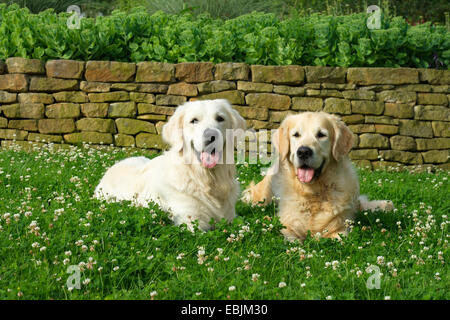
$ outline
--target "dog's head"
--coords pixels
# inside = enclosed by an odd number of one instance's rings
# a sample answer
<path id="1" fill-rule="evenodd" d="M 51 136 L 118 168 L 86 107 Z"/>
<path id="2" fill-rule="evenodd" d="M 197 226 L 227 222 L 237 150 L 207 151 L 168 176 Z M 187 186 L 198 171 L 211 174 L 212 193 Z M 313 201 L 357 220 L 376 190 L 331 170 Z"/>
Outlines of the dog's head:
<path id="1" fill-rule="evenodd" d="M 226 141 L 226 129 L 245 129 L 245 120 L 241 117 L 237 111 L 233 109 L 227 100 L 223 99 L 217 99 L 215 100 L 208 100 L 188 102 L 178 107 L 174 114 L 163 128 L 162 133 L 163 139 L 175 150 L 183 153 L 184 158 L 193 163 L 198 163 L 207 168 L 214 168 L 217 164 L 221 162 Z"/>
<path id="2" fill-rule="evenodd" d="M 318 179 L 322 173 L 331 162 L 338 161 L 349 152 L 352 146 L 353 135 L 349 128 L 337 117 L 323 112 L 305 112 L 300 114 L 288 116 L 282 123 L 272 138 L 274 146 L 278 150 L 281 161 L 288 161 L 294 166 L 298 180 L 303 183 L 311 183 Z"/>

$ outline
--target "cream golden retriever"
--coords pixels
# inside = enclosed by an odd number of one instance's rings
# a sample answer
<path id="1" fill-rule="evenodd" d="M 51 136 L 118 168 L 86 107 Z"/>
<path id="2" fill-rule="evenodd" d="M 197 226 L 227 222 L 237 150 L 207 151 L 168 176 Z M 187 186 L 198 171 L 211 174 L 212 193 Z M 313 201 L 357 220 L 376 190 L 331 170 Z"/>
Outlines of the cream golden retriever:
<path id="1" fill-rule="evenodd" d="M 262 181 L 256 185 L 252 184 L 244 191 L 242 200 L 246 202 L 267 204 L 271 202 L 273 196 L 280 198 L 279 209 L 280 222 L 286 227 L 282 231 L 286 238 L 292 240 L 297 238 L 303 240 L 309 231 L 314 235 L 319 234 L 325 237 L 337 238 L 348 233 L 345 220 L 354 218 L 355 213 L 359 210 L 387 210 L 393 208 L 391 201 L 370 201 L 359 195 L 359 184 L 357 175 L 347 155 L 352 146 L 353 135 L 346 125 L 337 117 L 323 112 L 307 112 L 296 115 L 288 116 L 283 122 L 272 138 L 273 144 L 279 154 L 279 167 L 272 166 Z"/>
<path id="2" fill-rule="evenodd" d="M 148 206 L 148 202 L 152 201 L 159 204 L 163 210 L 169 211 L 176 226 L 185 222 L 192 231 L 192 221 L 198 220 L 199 229 L 206 230 L 211 228 L 209 223 L 212 218 L 217 221 L 224 218 L 230 222 L 235 216 L 235 204 L 239 195 L 239 185 L 235 178 L 235 168 L 234 161 L 226 161 L 225 157 L 226 133 L 227 129 L 245 129 L 245 120 L 230 105 L 225 99 L 188 102 L 178 107 L 174 114 L 163 128 L 162 135 L 164 140 L 171 146 L 170 150 L 151 160 L 144 157 L 134 157 L 123 160 L 108 169 L 95 190 L 94 197 L 99 199 L 116 200 L 131 200 L 137 205 Z"/>

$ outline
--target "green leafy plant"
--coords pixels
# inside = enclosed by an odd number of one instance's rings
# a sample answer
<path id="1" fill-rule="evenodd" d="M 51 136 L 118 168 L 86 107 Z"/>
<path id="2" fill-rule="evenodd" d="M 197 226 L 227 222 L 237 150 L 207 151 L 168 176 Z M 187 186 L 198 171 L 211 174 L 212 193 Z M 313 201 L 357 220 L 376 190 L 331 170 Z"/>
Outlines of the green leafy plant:
<path id="1" fill-rule="evenodd" d="M 448 68 L 450 61 L 450 34 L 446 27 L 427 23 L 412 27 L 403 18 L 382 15 L 381 30 L 371 30 L 367 28 L 368 15 L 364 13 L 342 16 L 327 16 L 315 14 L 310 16 L 292 16 L 287 19 L 281 19 L 274 14 L 252 13 L 225 20 L 205 14 L 195 15 L 190 12 L 174 15 L 159 11 L 151 15 L 142 6 L 127 12 L 115 10 L 110 16 L 82 19 L 80 29 L 68 29 L 67 21 L 71 14 L 67 13 L 55 14 L 51 9 L 34 15 L 27 9 L 16 5 L 8 6 L 2 4 L 0 8 L 0 60 L 15 56 L 43 59 L 108 60 L 139 62 L 149 60 L 175 63 L 188 61 L 237 62 L 270 65 L 311 65 L 348 67 L 353 66 L 400 67 L 436 67 L 439 60 L 439 67 Z"/>

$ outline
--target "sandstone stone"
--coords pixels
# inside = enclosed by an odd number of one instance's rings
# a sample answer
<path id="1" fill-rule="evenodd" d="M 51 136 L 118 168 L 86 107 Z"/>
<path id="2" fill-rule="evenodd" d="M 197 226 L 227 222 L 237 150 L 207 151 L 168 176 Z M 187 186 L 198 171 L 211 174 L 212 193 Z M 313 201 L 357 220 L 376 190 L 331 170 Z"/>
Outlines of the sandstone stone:
<path id="1" fill-rule="evenodd" d="M 369 170 L 373 169 L 373 168 L 372 164 L 370 160 L 352 160 L 353 164 L 358 167 L 361 168 L 363 168 Z"/>
<path id="2" fill-rule="evenodd" d="M 315 91 L 317 90 L 307 90 L 306 92 L 307 96 L 313 96 L 326 97 L 330 97 L 343 98 L 343 95 L 341 91 L 330 89 L 323 89 L 318 92 Z M 312 92 L 313 91 L 315 92 Z"/>
<path id="3" fill-rule="evenodd" d="M 130 95 L 130 99 L 135 102 L 138 103 L 155 103 L 156 99 L 154 95 L 153 94 L 138 92 L 131 92 Z"/>
<path id="4" fill-rule="evenodd" d="M 7 118 L 38 119 L 43 118 L 44 114 L 44 105 L 39 103 L 25 103 L 21 104 L 3 105 L 2 110 L 4 114 Z"/>
<path id="5" fill-rule="evenodd" d="M 88 97 L 85 93 L 77 91 L 64 91 L 62 92 L 54 93 L 53 96 L 57 102 L 66 102 L 79 103 L 83 103 L 88 102 Z"/>
<path id="6" fill-rule="evenodd" d="M 10 120 L 8 124 L 8 128 L 13 129 L 19 129 L 29 131 L 38 131 L 37 120 Z"/>
<path id="7" fill-rule="evenodd" d="M 418 95 L 414 92 L 404 91 L 390 90 L 386 90 L 388 91 L 384 91 L 377 93 L 377 96 L 378 100 L 386 102 L 395 103 L 415 103 L 416 101 L 416 95 Z"/>
<path id="8" fill-rule="evenodd" d="M 59 134 L 70 133 L 74 131 L 75 129 L 75 123 L 73 119 L 41 119 L 38 123 L 39 132 L 45 134 Z"/>
<path id="9" fill-rule="evenodd" d="M 71 103 L 59 103 L 55 104 L 46 106 L 46 110 L 45 114 L 47 118 L 78 118 L 80 115 L 80 106 L 79 104 Z"/>
<path id="10" fill-rule="evenodd" d="M 58 135 L 49 135 L 34 133 L 30 132 L 28 136 L 27 140 L 32 141 L 38 142 L 55 143 L 61 143 L 63 140 L 62 136 Z"/>
<path id="11" fill-rule="evenodd" d="M 3 75 L 0 75 L 0 90 L 3 90 L 15 92 L 26 92 L 28 89 L 28 82 L 27 77 L 23 74 L 7 74 Z"/>
<path id="12" fill-rule="evenodd" d="M 168 91 L 167 94 L 170 95 L 178 95 L 191 97 L 199 95 L 198 94 L 197 86 L 196 85 L 183 82 L 173 84 L 169 85 Z"/>
<path id="13" fill-rule="evenodd" d="M 435 136 L 440 137 L 450 137 L 450 123 L 448 122 L 433 121 L 432 124 L 433 131 Z"/>
<path id="14" fill-rule="evenodd" d="M 97 93 L 89 93 L 88 95 L 90 103 L 91 102 L 109 102 L 122 101 L 126 101 L 130 100 L 130 96 L 128 92 L 124 91 L 113 91 L 115 92 Z"/>
<path id="15" fill-rule="evenodd" d="M 269 122 L 274 123 L 280 123 L 289 115 L 294 114 L 294 112 L 292 111 L 270 111 L 270 113 Z"/>
<path id="16" fill-rule="evenodd" d="M 321 98 L 303 97 L 293 97 L 292 100 L 292 108 L 293 110 L 312 111 L 321 111 L 323 106 L 323 101 Z"/>
<path id="17" fill-rule="evenodd" d="M 234 90 L 236 89 L 236 85 L 235 83 L 231 81 L 221 80 L 215 80 L 213 81 L 205 82 L 197 84 L 198 91 L 200 94 L 207 93 L 211 93 L 229 90 Z"/>
<path id="18" fill-rule="evenodd" d="M 376 116 L 366 115 L 365 118 L 365 123 L 383 124 L 392 125 L 398 125 L 399 121 L 400 120 L 387 116 Z"/>
<path id="19" fill-rule="evenodd" d="M 412 118 L 414 115 L 414 111 L 413 104 L 405 104 L 389 103 L 385 103 L 385 109 L 384 114 L 387 116 L 391 116 L 397 118 Z"/>
<path id="20" fill-rule="evenodd" d="M 119 102 L 115 103 L 111 103 L 109 106 L 108 111 L 108 117 L 113 118 L 124 118 L 131 117 L 131 118 L 135 116 L 137 110 L 135 102 Z"/>
<path id="21" fill-rule="evenodd" d="M 375 93 L 374 91 L 358 89 L 359 90 L 347 90 L 342 92 L 342 94 L 345 99 L 354 100 L 375 100 Z"/>
<path id="22" fill-rule="evenodd" d="M 13 74 L 18 74 L 22 73 L 29 74 L 45 74 L 44 62 L 40 60 L 36 59 L 27 59 L 19 57 L 7 58 L 6 62 L 8 73 Z"/>
<path id="23" fill-rule="evenodd" d="M 23 104 L 38 103 L 51 104 L 55 101 L 52 95 L 45 93 L 19 93 L 18 98 L 19 103 Z"/>
<path id="24" fill-rule="evenodd" d="M 428 104 L 433 105 L 440 105 L 447 106 L 448 104 L 448 100 L 446 95 L 445 94 L 437 93 L 418 93 L 417 96 L 417 104 L 426 105 Z"/>
<path id="25" fill-rule="evenodd" d="M 420 77 L 421 82 L 426 82 L 432 84 L 450 84 L 450 72 L 447 70 L 425 69 L 419 69 Z"/>
<path id="26" fill-rule="evenodd" d="M 17 93 L 11 93 L 4 91 L 0 91 L 0 103 L 3 104 L 13 103 L 17 101 Z"/>
<path id="27" fill-rule="evenodd" d="M 71 80 L 52 78 L 32 77 L 30 83 L 29 91 L 40 92 L 54 92 L 63 91 L 78 90 L 78 80 Z"/>
<path id="28" fill-rule="evenodd" d="M 291 104 L 291 100 L 289 96 L 275 94 L 265 93 L 250 93 L 245 96 L 246 103 L 252 107 L 266 107 L 270 109 L 279 110 L 288 110 Z"/>
<path id="29" fill-rule="evenodd" d="M 358 150 L 351 150 L 349 154 L 350 159 L 355 160 L 377 160 L 378 158 L 378 150 L 376 149 L 360 149 Z"/>
<path id="30" fill-rule="evenodd" d="M 389 148 L 389 139 L 386 137 L 380 134 L 365 133 L 360 135 L 360 139 L 359 146 L 361 148 L 378 148 L 385 149 Z"/>
<path id="31" fill-rule="evenodd" d="M 249 75 L 250 69 L 248 65 L 244 63 L 221 63 L 215 65 L 214 79 L 219 80 L 249 80 Z"/>
<path id="32" fill-rule="evenodd" d="M 432 139 L 416 139 L 417 146 L 417 150 L 421 151 L 424 150 L 431 150 L 446 149 L 450 149 L 450 138 L 436 138 Z"/>
<path id="33" fill-rule="evenodd" d="M 55 78 L 78 79 L 82 78 L 85 66 L 85 62 L 72 60 L 51 60 L 46 63 L 45 67 L 47 75 L 47 77 Z"/>
<path id="34" fill-rule="evenodd" d="M 292 66 L 273 66 L 251 65 L 252 77 L 252 82 L 263 82 L 277 84 L 301 84 L 304 82 L 305 74 L 304 68 L 300 66 L 290 65 Z"/>
<path id="35" fill-rule="evenodd" d="M 153 105 L 154 104 L 139 103 L 138 106 L 138 113 L 139 115 L 144 114 L 153 114 L 172 115 L 174 113 L 176 108 L 172 107 L 161 106 Z"/>
<path id="36" fill-rule="evenodd" d="M 375 132 L 378 133 L 388 135 L 393 135 L 398 133 L 399 129 L 398 127 L 394 125 L 376 124 L 375 125 Z"/>
<path id="37" fill-rule="evenodd" d="M 228 102 L 234 105 L 244 105 L 245 103 L 244 97 L 244 93 L 240 91 L 236 90 L 231 90 L 229 91 L 223 91 L 215 93 L 208 94 L 198 97 L 199 100 L 216 99 L 224 99 L 228 100 Z"/>
<path id="38" fill-rule="evenodd" d="M 177 106 L 182 104 L 186 102 L 187 101 L 186 97 L 182 96 L 168 95 L 157 95 L 156 98 L 156 104 L 159 105 L 170 105 Z"/>
<path id="39" fill-rule="evenodd" d="M 326 89 L 330 89 L 349 90 L 355 90 L 357 86 L 356 84 L 352 83 L 344 83 L 340 84 L 334 83 L 328 83 L 324 82 L 326 83 L 321 83 L 321 88 Z"/>
<path id="40" fill-rule="evenodd" d="M 107 83 L 99 82 L 94 82 L 82 81 L 80 84 L 80 90 L 91 93 L 98 93 L 109 92 L 111 88 L 111 84 Z"/>
<path id="41" fill-rule="evenodd" d="M 423 159 L 425 163 L 445 163 L 449 160 L 450 156 L 450 150 L 434 150 L 422 153 Z"/>
<path id="42" fill-rule="evenodd" d="M 320 89 L 322 85 L 321 83 L 307 83 L 302 86 L 306 89 Z M 320 92 L 320 90 L 317 91 Z"/>
<path id="43" fill-rule="evenodd" d="M 8 119 L 1 117 L 0 118 L 0 128 L 6 128 L 8 123 Z"/>
<path id="44" fill-rule="evenodd" d="M 107 133 L 115 133 L 116 131 L 114 120 L 110 119 L 90 118 L 85 118 L 78 120 L 76 123 L 76 127 L 78 131 L 91 131 Z"/>
<path id="45" fill-rule="evenodd" d="M 355 100 L 351 102 L 352 108 L 352 112 L 354 113 L 367 114 L 380 115 L 383 113 L 384 109 L 384 103 L 380 101 L 371 101 L 359 100 Z"/>
<path id="46" fill-rule="evenodd" d="M 419 73 L 417 69 L 407 68 L 349 68 L 347 74 L 347 82 L 354 83 L 362 85 L 371 85 L 375 84 L 390 85 L 395 85 L 413 83 L 419 83 Z"/>
<path id="47" fill-rule="evenodd" d="M 166 115 L 156 114 L 146 114 L 144 115 L 139 115 L 137 118 L 137 119 L 142 120 L 154 121 L 158 121 L 165 120 L 166 119 Z"/>
<path id="48" fill-rule="evenodd" d="M 352 114 L 354 115 L 343 116 L 341 117 L 342 121 L 344 121 L 347 125 L 352 124 L 360 124 L 364 123 L 365 118 L 363 115 L 357 114 Z"/>
<path id="49" fill-rule="evenodd" d="M 136 64 L 132 63 L 119 62 L 113 61 L 88 61 L 86 64 L 86 68 L 85 77 L 87 81 L 110 82 L 126 82 L 133 81 L 136 70 Z"/>
<path id="50" fill-rule="evenodd" d="M 136 82 L 173 82 L 175 79 L 175 65 L 167 63 L 159 62 L 141 62 L 137 64 Z"/>
<path id="51" fill-rule="evenodd" d="M 142 83 L 144 84 L 139 84 L 137 91 L 141 92 L 150 93 L 166 93 L 168 89 L 168 85 L 164 84 L 152 84 Z"/>
<path id="52" fill-rule="evenodd" d="M 329 98 L 325 100 L 325 106 L 323 111 L 330 113 L 345 114 L 351 114 L 351 106 L 350 101 L 343 99 L 333 98 Z"/>
<path id="53" fill-rule="evenodd" d="M 109 105 L 108 103 L 86 103 L 81 105 L 81 111 L 83 115 L 84 116 L 90 118 L 103 118 L 107 116 Z"/>
<path id="54" fill-rule="evenodd" d="M 431 86 L 431 91 L 437 93 L 450 93 L 450 85 L 435 85 Z"/>
<path id="55" fill-rule="evenodd" d="M 140 132 L 156 133 L 156 130 L 154 124 L 150 122 L 141 120 L 131 119 L 121 118 L 116 120 L 116 125 L 119 133 L 134 135 Z"/>
<path id="56" fill-rule="evenodd" d="M 27 138 L 28 134 L 28 132 L 26 131 L 14 129 L 0 129 L 0 139 L 15 140 L 24 140 Z"/>
<path id="57" fill-rule="evenodd" d="M 426 92 L 431 92 L 432 88 L 429 84 L 408 84 L 410 85 L 405 85 L 399 86 L 395 89 L 405 91 Z"/>
<path id="58" fill-rule="evenodd" d="M 348 125 L 349 129 L 354 133 L 374 133 L 375 131 L 375 126 L 372 124 L 355 124 L 351 125 Z"/>
<path id="59" fill-rule="evenodd" d="M 234 106 L 233 108 L 238 111 L 240 115 L 247 119 L 267 120 L 269 115 L 268 109 L 266 108 L 253 107 L 243 106 Z"/>
<path id="60" fill-rule="evenodd" d="M 139 133 L 136 137 L 136 146 L 140 148 L 146 148 L 157 149 L 161 150 L 166 148 L 167 146 L 163 141 L 161 136 L 156 134 L 144 133 Z"/>
<path id="61" fill-rule="evenodd" d="M 163 121 L 162 121 L 158 121 L 155 126 L 158 134 L 162 134 L 162 132 L 163 126 L 167 123 Z"/>
<path id="62" fill-rule="evenodd" d="M 135 139 L 133 136 L 124 134 L 118 134 L 114 136 L 115 145 L 119 147 L 134 147 L 135 145 Z"/>
<path id="63" fill-rule="evenodd" d="M 291 96 L 304 96 L 306 91 L 304 87 L 297 87 L 281 85 L 276 85 L 273 87 L 273 91 L 274 93 L 283 94 Z"/>
<path id="64" fill-rule="evenodd" d="M 191 83 L 195 83 L 209 81 L 214 80 L 213 73 L 212 71 L 214 66 L 211 62 L 187 62 L 183 63 L 175 64 L 175 75 L 177 79 L 186 82 Z"/>
<path id="65" fill-rule="evenodd" d="M 141 84 L 133 83 L 112 83 L 111 86 L 111 90 L 128 91 L 137 91 L 140 85 Z"/>
<path id="66" fill-rule="evenodd" d="M 346 76 L 347 70 L 346 68 L 336 67 L 314 66 L 305 66 L 306 72 L 306 76 L 307 82 L 312 83 L 324 82 L 331 83 L 346 83 Z"/>
<path id="67" fill-rule="evenodd" d="M 244 92 L 266 92 L 271 93 L 273 89 L 273 85 L 272 84 L 264 83 L 256 83 L 252 82 L 238 81 L 237 85 L 237 89 Z"/>
<path id="68" fill-rule="evenodd" d="M 267 129 L 271 129 L 276 126 L 266 121 L 256 120 L 257 119 L 252 119 L 250 120 L 246 120 L 246 124 L 248 129 L 253 128 L 254 130 Z"/>
<path id="69" fill-rule="evenodd" d="M 400 135 L 412 136 L 417 137 L 422 137 L 429 138 L 433 137 L 433 131 L 431 125 L 431 123 L 427 122 L 420 121 L 414 120 L 399 120 L 399 129 Z"/>
<path id="70" fill-rule="evenodd" d="M 420 153 L 415 153 L 403 151 L 393 150 L 381 150 L 380 153 L 381 157 L 385 160 L 398 162 L 406 164 L 421 164 L 424 162 Z"/>
<path id="71" fill-rule="evenodd" d="M 450 121 L 450 109 L 446 107 L 438 106 L 433 106 L 429 105 L 431 106 L 416 106 L 414 107 L 414 111 L 415 115 L 414 118 L 418 120 L 433 120 Z"/>
<path id="72" fill-rule="evenodd" d="M 88 132 L 84 131 L 86 132 L 80 132 L 68 134 L 65 134 L 64 137 L 65 142 L 72 144 L 80 144 L 84 143 L 95 144 L 105 144 L 109 145 L 114 143 L 112 134 L 108 133 L 92 132 Z"/>
<path id="73" fill-rule="evenodd" d="M 395 150 L 407 151 L 410 150 L 416 150 L 416 142 L 413 138 L 405 136 L 394 136 L 389 139 L 391 143 L 391 148 Z"/>

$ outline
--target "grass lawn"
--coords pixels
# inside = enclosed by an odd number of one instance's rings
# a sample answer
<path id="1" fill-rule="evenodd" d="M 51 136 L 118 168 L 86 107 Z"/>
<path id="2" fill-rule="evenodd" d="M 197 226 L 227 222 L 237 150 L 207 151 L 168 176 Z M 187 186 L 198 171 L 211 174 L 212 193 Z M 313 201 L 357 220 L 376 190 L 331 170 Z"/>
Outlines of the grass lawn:
<path id="1" fill-rule="evenodd" d="M 51 152 L 46 149 L 29 153 L 13 150 L 0 149 L 0 299 L 386 299 L 449 299 L 449 239 L 450 185 L 448 172 L 416 173 L 359 170 L 362 193 L 373 199 L 392 199 L 397 209 L 393 213 L 358 213 L 353 230 L 343 241 L 309 238 L 303 243 L 284 241 L 274 205 L 262 208 L 237 203 L 238 216 L 231 225 L 220 221 L 214 231 L 190 233 L 185 227 L 174 226 L 166 214 L 155 207 L 151 209 L 137 208 L 127 203 L 105 203 L 91 198 L 95 187 L 108 166 L 128 155 L 120 151 L 108 152 L 92 148 L 73 148 L 65 151 Z M 261 180 L 258 165 L 238 165 L 239 179 L 245 186 L 252 179 Z M 70 275 L 67 270 L 70 265 L 81 266 L 81 288 L 69 290 L 65 283 Z M 372 274 L 365 270 L 370 265 L 379 267 L 381 272 L 380 289 L 367 289 L 366 282 Z"/>

